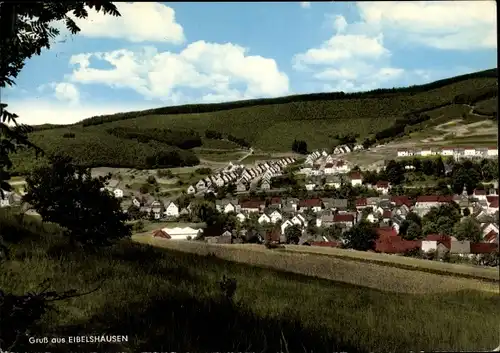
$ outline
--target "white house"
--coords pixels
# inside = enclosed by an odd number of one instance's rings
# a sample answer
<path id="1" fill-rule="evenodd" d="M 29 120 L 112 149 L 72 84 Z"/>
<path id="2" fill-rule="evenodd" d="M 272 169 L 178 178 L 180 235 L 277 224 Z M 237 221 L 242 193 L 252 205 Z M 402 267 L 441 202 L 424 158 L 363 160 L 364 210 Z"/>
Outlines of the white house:
<path id="1" fill-rule="evenodd" d="M 224 213 L 236 212 L 236 205 L 235 205 L 231 202 L 230 202 L 226 204 L 223 210 Z"/>
<path id="2" fill-rule="evenodd" d="M 187 194 L 195 194 L 196 192 L 196 188 L 192 185 L 190 185 L 187 189 Z"/>
<path id="3" fill-rule="evenodd" d="M 443 156 L 453 156 L 454 154 L 454 148 L 449 147 L 445 147 L 441 149 L 440 154 Z"/>
<path id="4" fill-rule="evenodd" d="M 264 212 L 258 219 L 258 223 L 261 224 L 266 223 L 270 223 L 271 221 L 270 217 L 266 214 Z"/>
<path id="5" fill-rule="evenodd" d="M 179 215 L 179 209 L 177 205 L 173 202 L 169 202 L 167 206 L 165 206 L 165 210 L 164 212 L 165 216 L 170 217 L 178 217 Z"/>
<path id="6" fill-rule="evenodd" d="M 326 163 L 324 167 L 324 173 L 327 174 L 334 174 L 335 172 L 335 168 L 333 163 Z"/>
<path id="7" fill-rule="evenodd" d="M 437 241 L 431 241 L 423 240 L 421 243 L 421 250 L 424 252 L 437 251 Z"/>
<path id="8" fill-rule="evenodd" d="M 311 191 L 315 189 L 317 185 L 315 185 L 317 184 L 311 181 L 310 181 L 305 184 L 305 186 L 306 190 Z"/>
<path id="9" fill-rule="evenodd" d="M 196 189 L 199 191 L 207 189 L 206 188 L 206 184 L 204 180 L 199 180 L 196 185 Z"/>
<path id="10" fill-rule="evenodd" d="M 397 156 L 400 157 L 405 157 L 413 155 L 413 153 L 407 149 L 401 149 L 397 150 Z"/>
<path id="11" fill-rule="evenodd" d="M 195 229 L 188 227 L 183 228 L 177 227 L 173 228 L 163 228 L 162 231 L 163 231 L 168 235 L 170 240 L 187 240 L 188 237 L 194 238 L 198 236 L 198 234 L 202 232 L 201 231 L 200 229 Z"/>
<path id="12" fill-rule="evenodd" d="M 136 197 L 135 196 L 132 200 L 133 205 L 137 207 L 141 207 L 141 203 L 139 199 Z"/>
<path id="13" fill-rule="evenodd" d="M 498 155 L 498 148 L 496 147 L 489 147 L 487 151 L 487 156 L 490 157 L 497 157 Z"/>
<path id="14" fill-rule="evenodd" d="M 362 177 L 360 173 L 358 172 L 353 172 L 350 176 L 351 182 L 351 184 L 353 187 L 357 186 L 361 186 L 362 184 Z"/>
<path id="15" fill-rule="evenodd" d="M 307 222 L 306 222 L 305 218 L 300 215 L 295 215 L 291 220 L 292 223 L 296 225 L 303 226 L 307 226 Z"/>
<path id="16" fill-rule="evenodd" d="M 472 147 L 465 147 L 464 150 L 464 156 L 467 157 L 471 157 L 476 155 L 476 149 Z"/>
<path id="17" fill-rule="evenodd" d="M 271 220 L 272 223 L 277 223 L 277 222 L 282 220 L 282 216 L 279 211 L 275 210 L 269 216 Z"/>
<path id="18" fill-rule="evenodd" d="M 122 190 L 118 188 L 117 188 L 113 190 L 113 193 L 116 198 L 123 198 L 124 194 L 123 196 L 123 190 Z"/>
<path id="19" fill-rule="evenodd" d="M 282 234 L 285 234 L 285 231 L 287 227 L 292 226 L 295 224 L 290 221 L 291 220 L 288 220 L 284 221 L 281 225 L 281 230 Z"/>
<path id="20" fill-rule="evenodd" d="M 420 152 L 419 155 L 423 157 L 430 156 L 432 155 L 432 150 L 428 148 L 425 148 L 419 151 Z"/>
<path id="21" fill-rule="evenodd" d="M 240 213 L 237 214 L 236 217 L 237 218 L 239 222 L 243 223 L 246 219 L 245 215 L 244 214 L 240 212 Z"/>

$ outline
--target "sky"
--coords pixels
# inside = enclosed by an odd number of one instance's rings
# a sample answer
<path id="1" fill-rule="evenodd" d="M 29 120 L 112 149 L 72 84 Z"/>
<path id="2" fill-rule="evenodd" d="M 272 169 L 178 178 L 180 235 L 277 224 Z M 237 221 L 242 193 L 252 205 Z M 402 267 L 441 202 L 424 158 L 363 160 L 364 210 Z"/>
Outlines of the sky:
<path id="1" fill-rule="evenodd" d="M 76 20 L 82 31 L 73 37 L 60 22 L 53 25 L 62 31 L 50 49 L 27 61 L 14 86 L 1 90 L 1 100 L 27 124 L 70 124 L 92 116 L 190 103 L 206 103 L 307 93 L 342 91 L 347 92 L 406 86 L 496 67 L 497 63 L 496 10 L 495 1 L 381 2 L 281 2 L 197 3 L 193 2 L 157 3 L 153 2 L 115 3 L 122 17 L 112 17 L 90 12 L 88 20 Z"/>

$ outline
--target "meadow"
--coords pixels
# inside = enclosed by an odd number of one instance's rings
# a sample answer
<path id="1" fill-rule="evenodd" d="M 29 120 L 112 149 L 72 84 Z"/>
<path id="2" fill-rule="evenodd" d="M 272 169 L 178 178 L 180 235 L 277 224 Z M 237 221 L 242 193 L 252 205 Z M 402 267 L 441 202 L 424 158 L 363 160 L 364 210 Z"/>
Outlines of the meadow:
<path id="1" fill-rule="evenodd" d="M 192 351 L 321 352 L 343 351 L 354 352 L 397 352 L 413 350 L 488 350 L 498 345 L 498 294 L 484 291 L 481 286 L 460 284 L 458 280 L 425 273 L 420 277 L 414 272 L 384 267 L 384 273 L 377 272 L 380 266 L 365 264 L 362 273 L 357 262 L 329 262 L 310 267 L 308 276 L 224 260 L 212 249 L 206 255 L 153 247 L 125 240 L 109 249 L 97 250 L 91 253 L 68 248 L 68 243 L 57 234 L 57 228 L 48 224 L 42 225 L 31 219 L 20 226 L 4 215 L 0 232 L 16 226 L 23 239 L 11 239 L 12 260 L 5 262 L 0 273 L 0 288 L 18 294 L 34 290 L 41 281 L 48 278 L 53 290 L 76 289 L 80 292 L 100 288 L 87 295 L 55 303 L 58 310 L 45 315 L 30 335 L 51 337 L 97 333 L 128 335 L 130 341 L 117 345 L 72 345 L 71 350 L 79 349 L 116 352 L 159 351 Z M 62 345 L 28 345 L 24 341 L 18 350 L 44 349 L 53 352 L 65 352 L 69 347 Z M 237 285 L 233 296 L 219 284 L 224 275 L 234 280 Z M 335 275 L 337 280 L 316 278 L 324 271 Z M 267 250 L 271 258 L 292 256 Z M 294 262 L 301 258 L 307 262 L 310 255 L 294 255 Z M 367 283 L 348 283 L 352 276 Z M 373 286 L 382 280 L 385 287 L 377 289 Z M 428 290 L 422 291 L 424 281 Z"/>

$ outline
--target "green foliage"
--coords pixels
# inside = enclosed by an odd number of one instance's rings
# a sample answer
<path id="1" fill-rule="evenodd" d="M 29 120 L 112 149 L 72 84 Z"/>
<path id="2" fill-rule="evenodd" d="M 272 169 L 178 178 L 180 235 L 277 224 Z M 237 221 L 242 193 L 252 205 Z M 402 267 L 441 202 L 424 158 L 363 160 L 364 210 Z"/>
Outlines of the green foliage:
<path id="1" fill-rule="evenodd" d="M 147 143 L 151 141 L 155 141 L 183 149 L 189 149 L 201 146 L 202 142 L 199 134 L 193 131 L 164 129 L 155 128 L 143 129 L 132 127 L 114 127 L 112 128 L 106 129 L 106 132 L 121 139 L 137 140 L 138 142 Z"/>
<path id="2" fill-rule="evenodd" d="M 470 217 L 466 217 L 460 221 L 456 223 L 453 229 L 453 235 L 460 241 L 464 240 L 468 240 L 472 242 L 480 242 L 482 238 L 482 233 L 480 225 L 474 218 Z"/>
<path id="3" fill-rule="evenodd" d="M 416 223 L 411 221 L 406 232 L 406 234 L 404 237 L 404 239 L 410 240 L 414 240 L 422 238 L 422 230 L 420 226 Z"/>
<path id="4" fill-rule="evenodd" d="M 361 251 L 374 250 L 375 242 L 378 237 L 374 225 L 369 222 L 363 220 L 344 233 L 345 247 Z"/>
<path id="5" fill-rule="evenodd" d="M 480 101 L 475 104 L 473 113 L 475 113 L 481 115 L 491 116 L 492 118 L 497 119 L 497 111 L 498 97 L 493 97 L 495 98 L 491 98 L 484 100 Z"/>
<path id="6" fill-rule="evenodd" d="M 194 171 L 198 174 L 201 175 L 208 175 L 212 174 L 212 169 L 207 167 L 203 168 L 198 168 Z"/>
<path id="7" fill-rule="evenodd" d="M 285 230 L 285 234 L 286 242 L 289 244 L 298 244 L 301 236 L 302 232 L 299 226 L 294 224 L 294 225 L 286 227 Z"/>
<path id="8" fill-rule="evenodd" d="M 292 151 L 302 154 L 307 154 L 308 151 L 306 142 L 302 140 L 294 140 L 291 147 Z"/>
<path id="9" fill-rule="evenodd" d="M 110 177 L 91 178 L 90 169 L 80 168 L 73 165 L 69 157 L 53 157 L 51 161 L 51 166 L 38 169 L 28 176 L 26 180 L 27 186 L 27 193 L 22 199 L 35 208 L 45 221 L 57 223 L 64 228 L 64 234 L 70 238 L 74 243 L 90 246 L 97 246 L 108 245 L 117 240 L 131 235 L 131 228 L 124 223 L 128 217 L 121 210 L 119 201 L 106 191 L 101 190 Z"/>

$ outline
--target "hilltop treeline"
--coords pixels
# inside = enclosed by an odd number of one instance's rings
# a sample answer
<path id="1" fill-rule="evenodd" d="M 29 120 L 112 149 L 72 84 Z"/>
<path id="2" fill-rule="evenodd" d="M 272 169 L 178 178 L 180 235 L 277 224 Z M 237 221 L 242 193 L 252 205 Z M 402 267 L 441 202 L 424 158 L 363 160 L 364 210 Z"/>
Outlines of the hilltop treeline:
<path id="1" fill-rule="evenodd" d="M 464 104 L 473 105 L 478 102 L 481 101 L 496 97 L 498 96 L 498 87 L 485 87 L 481 89 L 472 90 L 468 92 L 455 96 L 453 103 L 458 104 Z"/>
<path id="2" fill-rule="evenodd" d="M 113 128 L 106 129 L 106 132 L 119 138 L 137 140 L 138 142 L 147 143 L 151 141 L 156 141 L 181 148 L 182 149 L 191 149 L 195 147 L 199 147 L 203 144 L 200 135 L 196 132 L 192 130 L 177 130 L 153 128 L 143 129 L 120 127 L 115 127 Z"/>
<path id="3" fill-rule="evenodd" d="M 296 95 L 274 98 L 258 99 L 220 103 L 208 104 L 192 104 L 177 106 L 157 108 L 148 110 L 120 113 L 110 115 L 96 116 L 83 120 L 80 124 L 84 126 L 97 125 L 114 121 L 130 119 L 148 115 L 183 114 L 204 113 L 221 111 L 254 106 L 260 105 L 283 104 L 295 102 L 354 99 L 390 97 L 396 95 L 412 95 L 443 87 L 458 82 L 475 78 L 497 78 L 497 69 L 487 70 L 445 79 L 422 85 L 416 85 L 408 87 L 385 89 L 378 89 L 370 91 L 348 93 L 342 92 L 322 93 L 318 93 L 302 95 Z"/>

